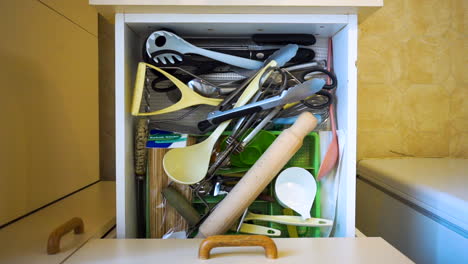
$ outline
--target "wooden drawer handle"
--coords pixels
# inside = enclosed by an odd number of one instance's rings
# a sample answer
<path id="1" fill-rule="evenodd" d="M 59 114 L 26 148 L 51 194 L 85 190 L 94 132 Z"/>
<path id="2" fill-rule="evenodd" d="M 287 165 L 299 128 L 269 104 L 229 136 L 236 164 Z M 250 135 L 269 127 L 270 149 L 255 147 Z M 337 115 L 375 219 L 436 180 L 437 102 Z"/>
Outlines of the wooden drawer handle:
<path id="1" fill-rule="evenodd" d="M 75 234 L 80 234 L 84 232 L 84 224 L 82 219 L 78 217 L 74 217 L 68 221 L 55 229 L 49 236 L 47 248 L 47 252 L 49 255 L 58 253 L 60 250 L 60 241 L 63 235 L 64 235 L 73 230 Z"/>
<path id="2" fill-rule="evenodd" d="M 199 248 L 199 259 L 209 259 L 211 249 L 218 247 L 231 247 L 254 246 L 260 246 L 264 248 L 266 257 L 272 259 L 276 259 L 278 256 L 277 248 L 276 245 L 272 239 L 266 236 L 260 235 L 215 235 L 207 238 L 202 241 Z"/>

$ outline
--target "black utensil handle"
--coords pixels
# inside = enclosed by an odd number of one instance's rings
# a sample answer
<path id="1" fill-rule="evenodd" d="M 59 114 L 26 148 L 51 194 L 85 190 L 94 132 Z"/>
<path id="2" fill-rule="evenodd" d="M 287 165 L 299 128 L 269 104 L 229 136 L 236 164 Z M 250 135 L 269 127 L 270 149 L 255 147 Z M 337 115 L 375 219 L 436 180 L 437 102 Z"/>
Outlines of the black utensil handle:
<path id="1" fill-rule="evenodd" d="M 328 99 L 327 100 L 325 103 L 319 105 L 308 102 L 312 99 L 305 99 L 301 101 L 301 103 L 309 108 L 314 109 L 321 109 L 327 107 L 329 107 L 333 102 L 333 96 L 331 93 L 324 89 L 322 89 L 322 90 L 316 93 L 316 95 L 322 96 Z"/>
<path id="2" fill-rule="evenodd" d="M 257 50 L 252 51 L 246 50 L 231 50 L 217 49 L 213 49 L 213 51 L 246 58 L 250 59 L 263 61 L 279 49 Z M 311 49 L 304 48 L 300 48 L 296 54 L 290 61 L 292 63 L 305 63 L 309 62 L 315 58 L 315 52 Z"/>
<path id="3" fill-rule="evenodd" d="M 311 49 L 303 48 L 299 48 L 298 52 L 296 53 L 295 57 L 292 58 L 290 62 L 295 63 L 306 63 L 312 61 L 315 57 L 315 52 Z"/>
<path id="4" fill-rule="evenodd" d="M 314 35 L 310 34 L 255 34 L 251 37 L 253 41 L 258 44 L 267 44 L 284 45 L 288 44 L 309 45 L 313 45 L 316 43 L 316 39 Z"/>
<path id="5" fill-rule="evenodd" d="M 320 67 L 315 67 L 304 70 L 302 73 L 301 73 L 298 79 L 303 82 L 307 80 L 305 80 L 306 75 L 315 72 L 320 72 L 326 74 L 331 80 L 331 84 L 328 84 L 324 85 L 323 89 L 330 90 L 336 87 L 337 85 L 337 78 L 335 74 L 334 73 Z"/>
<path id="6" fill-rule="evenodd" d="M 211 123 L 215 125 L 216 125 L 228 120 L 241 117 L 258 112 L 262 111 L 264 109 L 260 106 L 256 106 L 254 107 L 253 107 L 241 110 L 235 111 L 231 113 L 227 113 L 217 117 L 211 119 Z"/>
<path id="7" fill-rule="evenodd" d="M 198 128 L 201 132 L 205 132 L 207 130 L 214 125 L 208 120 L 202 120 L 204 121 L 200 121 L 197 126 Z"/>
<path id="8" fill-rule="evenodd" d="M 214 125 L 216 125 L 220 124 L 225 121 L 245 116 L 262 111 L 264 109 L 260 106 L 256 106 L 249 108 L 245 109 L 220 115 L 220 116 L 212 118 L 202 121 L 198 123 L 198 127 L 200 131 L 206 131 L 206 130 Z"/>

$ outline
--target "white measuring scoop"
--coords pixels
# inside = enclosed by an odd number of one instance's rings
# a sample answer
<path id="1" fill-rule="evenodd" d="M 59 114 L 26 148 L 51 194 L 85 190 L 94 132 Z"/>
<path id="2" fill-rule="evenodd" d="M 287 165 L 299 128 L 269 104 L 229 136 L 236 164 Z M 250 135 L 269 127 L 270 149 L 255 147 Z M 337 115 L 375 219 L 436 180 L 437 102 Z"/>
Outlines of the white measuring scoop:
<path id="1" fill-rule="evenodd" d="M 278 201 L 282 206 L 290 208 L 300 214 L 304 220 L 311 218 L 310 212 L 314 201 L 317 190 L 317 184 L 312 174 L 303 168 L 297 167 L 291 167 L 282 171 L 277 178 L 275 186 L 275 195 Z"/>

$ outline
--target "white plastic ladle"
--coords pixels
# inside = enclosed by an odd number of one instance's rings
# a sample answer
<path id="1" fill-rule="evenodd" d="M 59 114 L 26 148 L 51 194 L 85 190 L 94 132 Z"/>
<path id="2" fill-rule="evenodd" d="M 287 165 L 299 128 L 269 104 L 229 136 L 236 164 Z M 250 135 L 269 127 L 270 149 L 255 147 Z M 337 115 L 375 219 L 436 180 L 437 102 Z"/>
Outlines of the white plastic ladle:
<path id="1" fill-rule="evenodd" d="M 311 218 L 310 212 L 317 192 L 317 184 L 312 174 L 303 168 L 297 167 L 291 167 L 282 171 L 277 178 L 275 186 L 275 195 L 278 201 L 282 206 L 290 208 L 300 214 L 304 220 Z"/>

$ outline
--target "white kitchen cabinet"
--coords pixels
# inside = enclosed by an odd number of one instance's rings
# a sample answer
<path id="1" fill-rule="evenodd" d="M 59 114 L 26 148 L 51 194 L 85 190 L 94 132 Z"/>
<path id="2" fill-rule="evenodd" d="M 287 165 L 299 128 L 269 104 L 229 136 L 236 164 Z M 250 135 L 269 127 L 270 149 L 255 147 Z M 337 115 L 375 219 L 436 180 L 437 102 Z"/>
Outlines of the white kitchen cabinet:
<path id="1" fill-rule="evenodd" d="M 0 107 L 0 120 L 2 127 L 0 134 L 0 226 L 99 180 L 99 156 L 98 81 L 98 37 L 83 29 L 80 19 L 75 21 L 56 11 L 36 0 L 19 0 L 17 1 L 0 1 L 0 31 L 7 35 L 0 43 L 2 66 L 0 73 L 1 86 Z M 81 9 L 74 9 L 74 15 L 84 18 L 92 16 Z M 60 1 L 46 1 L 50 3 Z"/>
<path id="2" fill-rule="evenodd" d="M 135 193 L 133 166 L 133 118 L 130 113 L 130 108 L 135 75 L 138 62 L 142 61 L 141 53 L 143 42 L 150 32 L 163 28 L 175 30 L 181 37 L 196 36 L 246 36 L 256 33 L 303 33 L 314 34 L 319 38 L 333 37 L 334 70 L 338 78 L 337 99 L 338 129 L 344 134 L 342 165 L 339 172 L 340 182 L 335 236 L 346 237 L 354 237 L 355 227 L 356 111 L 357 79 L 356 61 L 357 57 L 357 12 L 366 13 L 370 10 L 383 5 L 383 0 L 368 0 L 364 1 L 346 0 L 324 1 L 320 0 L 304 1 L 300 0 L 288 1 L 213 1 L 164 1 L 142 0 L 133 1 L 123 0 L 90 0 L 90 5 L 97 5 L 98 11 L 115 21 L 115 49 L 116 85 L 115 89 L 116 141 L 117 220 L 117 238 L 134 238 L 136 233 L 135 210 Z"/>
<path id="3" fill-rule="evenodd" d="M 5 227 L 0 230 L 0 264 L 22 264 L 27 263 L 36 264 L 48 264 L 61 263 L 92 238 L 100 238 L 110 230 L 115 224 L 115 187 L 115 183 L 110 181 L 107 182 L 101 181 L 50 205 Z M 60 243 L 60 251 L 55 254 L 47 254 L 48 238 L 52 231 L 74 217 L 80 217 L 84 224 L 84 232 L 80 234 L 75 234 L 71 232 L 66 233 L 61 239 Z"/>
<path id="4" fill-rule="evenodd" d="M 53 10 L 59 13 L 91 34 L 97 37 L 98 33 L 98 16 L 95 8 L 87 4 L 87 0 L 70 0 L 66 1 L 56 0 L 38 0 L 40 1 Z"/>
<path id="5" fill-rule="evenodd" d="M 99 182 L 99 164 L 98 67 L 97 11 L 84 0 L 20 0 L 16 1 L 0 1 L 0 29 L 5 35 L 0 44 L 2 67 L 0 74 L 2 96 L 0 96 L 0 120 L 3 125 L 0 140 L 0 263 L 10 264 L 19 263 L 61 263 L 76 250 L 91 238 L 99 238 L 115 225 L 115 182 Z M 62 236 L 59 252 L 49 255 L 47 251 L 48 239 L 52 231 L 75 217 L 83 219 L 85 231 L 79 234 L 68 233 Z"/>
<path id="6" fill-rule="evenodd" d="M 130 107 L 137 63 L 141 61 L 141 48 L 148 33 L 161 28 L 170 28 L 183 37 L 192 36 L 247 36 L 256 32 L 269 33 L 304 33 L 315 34 L 319 37 L 333 37 L 334 69 L 338 79 L 337 97 L 338 129 L 342 131 L 345 136 L 344 154 L 342 160 L 343 164 L 340 174 L 340 187 L 336 231 L 336 236 L 350 237 L 354 236 L 355 222 L 355 172 L 356 150 L 356 68 L 355 64 L 357 55 L 357 16 L 353 14 L 210 14 L 117 14 L 115 20 L 116 58 L 116 170 L 117 192 L 117 237 L 122 238 L 130 238 L 135 237 L 135 213 L 133 159 L 133 118 L 130 113 Z"/>

